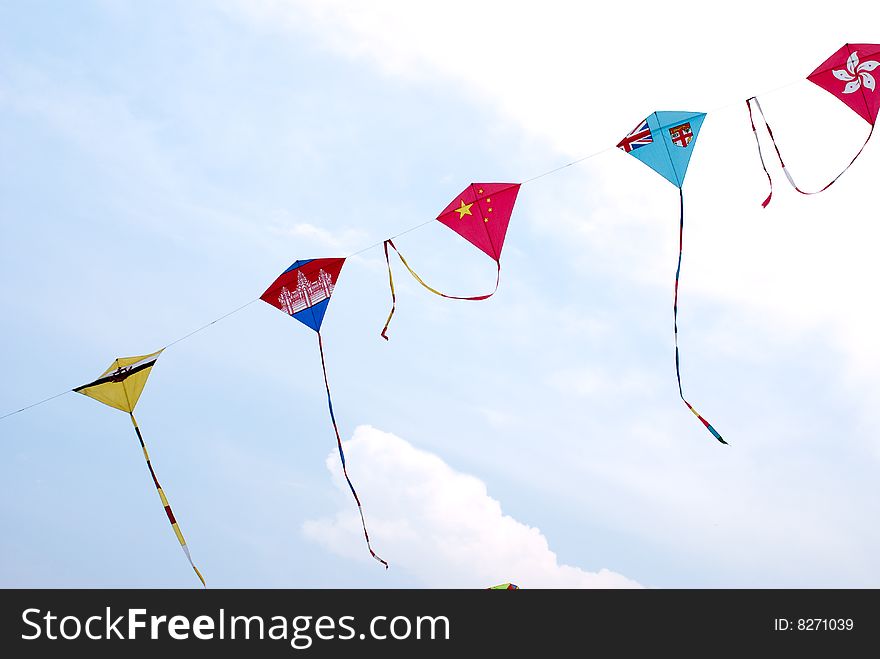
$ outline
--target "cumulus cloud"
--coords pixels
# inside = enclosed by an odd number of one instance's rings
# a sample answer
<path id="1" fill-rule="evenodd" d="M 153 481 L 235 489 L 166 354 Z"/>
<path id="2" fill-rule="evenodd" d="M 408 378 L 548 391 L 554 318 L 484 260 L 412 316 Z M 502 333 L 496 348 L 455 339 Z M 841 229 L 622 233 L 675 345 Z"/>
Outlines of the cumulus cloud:
<path id="1" fill-rule="evenodd" d="M 504 514 L 500 502 L 488 495 L 486 484 L 474 476 L 456 471 L 436 455 L 419 449 L 395 435 L 367 426 L 359 426 L 344 447 L 351 465 L 356 465 L 356 485 L 367 502 L 367 519 L 373 542 L 394 569 L 406 570 L 426 587 L 483 587 L 511 580 L 524 588 L 639 588 L 637 582 L 605 568 L 593 572 L 560 563 L 541 531 Z M 333 452 L 327 457 L 327 465 L 339 490 L 346 495 L 340 501 L 342 507 L 333 518 L 307 521 L 304 525 L 305 536 L 341 555 L 357 559 L 366 557 L 360 522 L 344 481 L 337 454 Z"/>

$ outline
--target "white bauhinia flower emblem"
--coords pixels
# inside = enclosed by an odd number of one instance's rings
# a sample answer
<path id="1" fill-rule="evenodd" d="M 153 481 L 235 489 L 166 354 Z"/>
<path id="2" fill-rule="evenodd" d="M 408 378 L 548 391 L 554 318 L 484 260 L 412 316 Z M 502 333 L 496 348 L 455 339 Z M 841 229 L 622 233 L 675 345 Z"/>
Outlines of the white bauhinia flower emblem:
<path id="1" fill-rule="evenodd" d="M 869 72 L 877 68 L 880 64 L 876 61 L 871 60 L 860 63 L 857 52 L 853 52 L 847 60 L 846 69 L 835 70 L 831 71 L 836 78 L 847 83 L 843 91 L 846 95 L 858 91 L 862 85 L 867 89 L 873 92 L 875 89 L 875 79 Z"/>

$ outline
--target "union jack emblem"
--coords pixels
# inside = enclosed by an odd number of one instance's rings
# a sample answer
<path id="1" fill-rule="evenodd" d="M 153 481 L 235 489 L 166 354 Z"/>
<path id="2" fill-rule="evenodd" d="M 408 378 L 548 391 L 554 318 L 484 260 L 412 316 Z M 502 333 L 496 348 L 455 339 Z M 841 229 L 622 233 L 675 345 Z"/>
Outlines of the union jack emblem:
<path id="1" fill-rule="evenodd" d="M 649 128 L 646 120 L 644 120 L 624 138 L 616 146 L 625 152 L 629 153 L 636 149 L 647 145 L 653 142 L 652 134 Z"/>
<path id="2" fill-rule="evenodd" d="M 693 139 L 693 135 L 690 123 L 685 123 L 669 129 L 670 138 L 674 145 L 684 148 L 688 146 Z"/>

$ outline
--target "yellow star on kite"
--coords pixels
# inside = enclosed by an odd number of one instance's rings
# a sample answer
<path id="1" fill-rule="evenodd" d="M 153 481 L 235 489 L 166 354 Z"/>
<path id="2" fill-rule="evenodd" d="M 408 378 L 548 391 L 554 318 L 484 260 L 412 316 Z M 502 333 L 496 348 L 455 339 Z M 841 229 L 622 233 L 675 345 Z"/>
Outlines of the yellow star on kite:
<path id="1" fill-rule="evenodd" d="M 460 208 L 453 210 L 459 213 L 459 219 L 463 219 L 464 215 L 472 215 L 471 207 L 474 203 L 466 204 L 462 199 Z"/>

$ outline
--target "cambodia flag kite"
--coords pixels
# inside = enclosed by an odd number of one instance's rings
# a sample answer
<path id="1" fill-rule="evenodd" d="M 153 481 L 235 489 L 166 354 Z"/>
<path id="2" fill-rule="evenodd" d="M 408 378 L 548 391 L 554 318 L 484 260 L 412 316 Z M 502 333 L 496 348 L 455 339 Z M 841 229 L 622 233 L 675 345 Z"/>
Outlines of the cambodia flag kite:
<path id="1" fill-rule="evenodd" d="M 162 487 L 159 483 L 141 432 L 133 412 L 153 367 L 162 350 L 146 355 L 118 358 L 95 380 L 72 390 L 112 407 L 128 413 L 133 425 L 152 479 L 172 528 L 187 559 L 204 587 L 205 580 L 193 561 L 181 530 Z"/>
<path id="2" fill-rule="evenodd" d="M 875 70 L 880 66 L 880 44 L 845 44 L 810 74 L 807 79 L 839 99 L 863 119 L 868 122 L 871 127 L 865 142 L 847 166 L 825 186 L 819 190 L 811 192 L 802 190 L 794 180 L 783 160 L 778 146 L 757 97 L 752 97 L 746 100 L 752 128 L 756 141 L 760 160 L 770 185 L 770 193 L 761 205 L 765 207 L 769 204 L 772 197 L 773 186 L 772 179 L 765 163 L 752 112 L 752 101 L 760 113 L 786 178 L 796 191 L 805 195 L 816 194 L 828 189 L 849 169 L 865 148 L 873 132 L 880 107 L 880 92 L 878 92 Z"/>
<path id="3" fill-rule="evenodd" d="M 372 549 L 360 500 L 347 472 L 346 460 L 333 408 L 320 330 L 330 300 L 345 260 L 344 258 L 322 258 L 296 261 L 275 280 L 259 298 L 302 323 L 317 333 L 322 368 L 330 416 L 337 441 L 338 450 L 345 478 L 358 507 L 367 546 L 371 556 L 388 568 L 388 563 L 378 556 Z"/>
<path id="4" fill-rule="evenodd" d="M 444 293 L 428 285 L 409 265 L 390 238 L 383 242 L 393 306 L 380 335 L 387 340 L 387 330 L 396 309 L 396 297 L 389 255 L 389 247 L 395 250 L 401 262 L 418 283 L 433 294 L 449 299 L 478 301 L 488 299 L 497 291 L 500 280 L 500 258 L 509 223 L 520 185 L 516 183 L 471 183 L 435 218 L 496 261 L 497 270 L 495 287 L 491 293 L 474 296 L 455 296 Z"/>
<path id="5" fill-rule="evenodd" d="M 675 276 L 674 301 L 674 333 L 676 373 L 680 397 L 688 408 L 720 443 L 728 444 L 709 422 L 684 398 L 681 384 L 677 318 L 678 306 L 678 293 L 683 247 L 683 183 L 698 135 L 705 117 L 705 113 L 660 111 L 654 113 L 642 122 L 617 144 L 618 148 L 638 159 L 679 188 L 680 202 L 680 226 L 678 263 Z"/>

